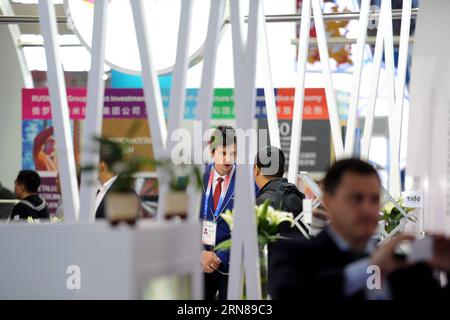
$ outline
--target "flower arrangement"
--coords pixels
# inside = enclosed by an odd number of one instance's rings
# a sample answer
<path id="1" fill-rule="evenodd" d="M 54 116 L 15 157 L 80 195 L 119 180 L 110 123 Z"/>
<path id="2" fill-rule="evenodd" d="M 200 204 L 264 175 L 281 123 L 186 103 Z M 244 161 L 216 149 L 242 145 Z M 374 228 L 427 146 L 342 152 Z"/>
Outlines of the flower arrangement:
<path id="1" fill-rule="evenodd" d="M 269 205 L 270 200 L 266 200 L 261 206 L 255 206 L 255 211 L 257 226 L 257 235 L 258 239 L 261 285 L 261 291 L 263 299 L 269 298 L 267 285 L 268 287 L 268 244 L 284 238 L 278 234 L 278 229 L 279 225 L 284 222 L 289 222 L 292 228 L 294 224 L 294 217 L 292 213 L 276 210 Z M 229 226 L 232 232 L 234 225 L 234 211 L 228 210 L 224 213 L 221 216 Z M 231 239 L 229 239 L 220 243 L 215 247 L 215 251 L 223 250 L 227 250 L 231 248 Z"/>
<path id="2" fill-rule="evenodd" d="M 255 212 L 257 225 L 258 243 L 259 247 L 261 248 L 270 243 L 282 238 L 278 233 L 278 226 L 284 222 L 289 222 L 293 226 L 294 222 L 294 218 L 292 213 L 276 210 L 269 205 L 269 200 L 266 200 L 261 206 L 255 206 Z M 234 222 L 234 212 L 230 210 L 226 210 L 226 212 L 220 215 L 229 226 L 231 231 L 233 230 Z M 222 250 L 226 250 L 231 248 L 231 238 L 219 244 L 215 247 L 215 251 Z"/>
<path id="3" fill-rule="evenodd" d="M 380 220 L 383 220 L 385 225 L 385 231 L 390 234 L 400 223 L 404 216 L 397 207 L 392 201 L 388 201 L 381 210 L 382 216 L 381 214 Z M 408 219 L 413 222 L 417 222 L 416 217 L 408 214 L 415 209 L 403 206 L 403 197 L 398 197 L 394 199 L 400 207 L 404 210 L 407 215 Z"/>
<path id="4" fill-rule="evenodd" d="M 50 217 L 50 223 L 53 224 L 59 223 L 63 221 L 64 220 L 63 217 L 60 217 L 53 215 L 51 216 Z M 41 223 L 40 219 L 33 219 L 30 215 L 27 219 L 27 223 L 34 224 L 41 224 Z"/>

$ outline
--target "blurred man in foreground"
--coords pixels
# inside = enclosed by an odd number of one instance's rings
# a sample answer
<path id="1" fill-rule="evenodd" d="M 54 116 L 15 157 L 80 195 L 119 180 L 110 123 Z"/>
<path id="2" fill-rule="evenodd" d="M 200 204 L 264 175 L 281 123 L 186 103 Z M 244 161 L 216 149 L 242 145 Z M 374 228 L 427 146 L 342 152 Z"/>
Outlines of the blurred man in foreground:
<path id="1" fill-rule="evenodd" d="M 389 240 L 376 249 L 371 240 L 377 228 L 379 217 L 380 195 L 380 179 L 375 169 L 367 163 L 353 159 L 337 161 L 330 169 L 325 177 L 323 201 L 330 217 L 330 226 L 313 239 L 306 241 L 299 240 L 293 241 L 284 240 L 278 243 L 278 249 L 272 258 L 274 269 L 270 283 L 272 298 L 277 299 L 315 298 L 344 299 L 375 299 L 379 300 L 405 298 L 439 298 L 450 297 L 450 285 L 442 288 L 434 277 L 433 270 L 450 272 L 450 240 L 443 236 L 433 236 L 434 243 L 431 258 L 419 263 L 410 263 L 395 254 L 400 243 L 406 240 L 413 240 L 412 236 L 402 235 Z"/>

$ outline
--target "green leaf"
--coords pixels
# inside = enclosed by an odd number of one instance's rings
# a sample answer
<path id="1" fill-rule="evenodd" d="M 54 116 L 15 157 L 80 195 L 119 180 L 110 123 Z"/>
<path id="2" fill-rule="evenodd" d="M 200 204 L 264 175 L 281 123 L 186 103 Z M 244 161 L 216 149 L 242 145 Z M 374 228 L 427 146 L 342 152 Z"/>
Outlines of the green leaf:
<path id="1" fill-rule="evenodd" d="M 270 204 L 270 200 L 268 199 L 266 199 L 263 204 L 262 207 L 261 215 L 259 220 L 262 221 L 267 221 L 267 216 L 268 208 Z"/>
<path id="2" fill-rule="evenodd" d="M 232 240 L 230 239 L 228 239 L 220 243 L 216 246 L 215 245 L 214 251 L 215 251 L 230 250 L 232 244 Z"/>

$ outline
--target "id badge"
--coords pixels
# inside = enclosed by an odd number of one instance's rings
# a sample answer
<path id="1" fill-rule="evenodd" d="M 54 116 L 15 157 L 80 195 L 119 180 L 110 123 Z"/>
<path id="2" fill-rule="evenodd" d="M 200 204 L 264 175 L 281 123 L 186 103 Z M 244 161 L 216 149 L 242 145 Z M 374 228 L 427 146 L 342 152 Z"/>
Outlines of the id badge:
<path id="1" fill-rule="evenodd" d="M 202 242 L 204 245 L 208 245 L 215 246 L 216 238 L 217 223 L 214 221 L 203 220 L 202 233 Z"/>

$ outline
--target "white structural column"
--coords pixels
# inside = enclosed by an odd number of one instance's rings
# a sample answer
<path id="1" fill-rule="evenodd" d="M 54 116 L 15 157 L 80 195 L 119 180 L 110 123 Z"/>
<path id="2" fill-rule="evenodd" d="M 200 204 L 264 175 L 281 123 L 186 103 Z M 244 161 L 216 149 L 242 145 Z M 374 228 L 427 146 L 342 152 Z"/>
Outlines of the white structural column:
<path id="1" fill-rule="evenodd" d="M 192 147 L 192 157 L 195 165 L 204 163 L 203 152 L 207 147 L 207 141 L 203 139 L 204 134 L 209 130 L 211 117 L 214 92 L 214 86 L 215 70 L 217 54 L 217 49 L 219 44 L 221 29 L 224 19 L 226 0 L 211 1 L 208 25 L 208 29 L 204 49 L 204 54 L 202 74 L 197 106 L 196 122 L 194 126 L 194 139 Z M 198 205 L 201 201 L 201 194 L 193 189 L 190 184 L 188 192 L 196 195 L 190 198 L 189 210 L 194 214 L 190 214 L 189 221 L 198 221 Z M 200 169 L 203 174 L 204 166 L 201 164 Z"/>
<path id="2" fill-rule="evenodd" d="M 388 115 L 393 118 L 389 125 L 393 124 L 389 131 L 389 137 L 391 149 L 389 154 L 390 158 L 389 192 L 394 195 L 399 196 L 401 192 L 400 171 L 400 157 L 401 139 L 403 115 L 404 94 L 406 82 L 406 75 L 408 54 L 412 0 L 403 0 L 402 14 L 399 49 L 398 60 L 397 76 L 395 84 L 395 106 L 392 113 Z"/>
<path id="3" fill-rule="evenodd" d="M 346 158 L 354 156 L 355 136 L 355 131 L 357 123 L 358 109 L 362 69 L 367 35 L 367 30 L 370 5 L 370 0 L 362 0 L 360 11 L 359 28 L 355 51 L 355 55 L 353 58 L 354 64 L 354 68 L 351 97 L 347 121 L 347 126 L 344 149 Z"/>
<path id="4" fill-rule="evenodd" d="M 299 40 L 299 45 L 297 61 L 297 77 L 294 100 L 291 140 L 289 159 L 288 178 L 289 182 L 296 184 L 299 170 L 299 162 L 301 139 L 303 116 L 304 99 L 305 77 L 306 71 L 309 40 L 311 13 L 311 0 L 304 0 L 302 3 L 302 15 Z"/>
<path id="5" fill-rule="evenodd" d="M 194 137 L 199 137 L 202 141 L 195 141 L 193 148 L 195 150 L 193 155 L 194 159 L 194 163 L 203 163 L 203 149 L 207 146 L 207 142 L 202 139 L 204 132 L 209 129 L 212 112 L 212 108 L 214 93 L 214 86 L 215 70 L 217 54 L 217 49 L 219 44 L 221 28 L 224 19 L 226 0 L 217 0 L 211 2 L 207 35 L 205 43 L 204 55 L 201 82 L 198 99 L 196 119 L 201 123 L 200 132 L 195 132 Z M 196 150 L 197 146 L 201 146 L 201 150 Z"/>
<path id="6" fill-rule="evenodd" d="M 79 212 L 79 195 L 76 177 L 76 170 L 73 143 L 70 124 L 67 96 L 65 83 L 61 61 L 59 55 L 57 40 L 57 29 L 55 11 L 53 2 L 49 0 L 40 0 L 38 5 L 41 31 L 44 39 L 44 44 L 48 71 L 47 74 L 52 113 L 58 158 L 58 168 L 60 176 L 65 221 L 73 221 L 77 220 Z"/>
<path id="7" fill-rule="evenodd" d="M 334 90 L 329 62 L 329 57 L 328 48 L 323 17 L 321 4 L 321 0 L 312 0 L 312 4 L 314 15 L 314 20 L 317 36 L 319 52 L 324 80 L 325 89 L 327 104 L 330 120 L 330 124 L 335 154 L 336 158 L 339 159 L 343 157 L 344 151 L 341 126 L 340 123 L 339 114 L 336 101 L 336 95 Z"/>
<path id="8" fill-rule="evenodd" d="M 395 196 L 399 196 L 401 192 L 399 162 L 393 155 L 397 154 L 394 148 L 394 127 L 401 124 L 396 123 L 395 118 L 396 113 L 395 106 L 395 71 L 394 52 L 393 39 L 392 16 L 392 12 L 391 1 L 385 1 L 381 4 L 385 7 L 385 23 L 380 27 L 384 29 L 384 41 L 386 69 L 385 76 L 387 87 L 388 112 L 389 134 L 389 155 L 390 159 L 389 164 L 389 192 Z"/>
<path id="9" fill-rule="evenodd" d="M 169 157 L 174 142 L 171 138 L 171 134 L 177 129 L 179 128 L 184 117 L 184 110 L 186 94 L 186 77 L 188 65 L 188 54 L 191 25 L 192 7 L 192 0 L 188 0 L 186 1 L 182 1 L 178 36 L 176 60 L 173 73 L 173 77 L 169 105 L 168 128 L 168 140 L 166 143 L 166 156 Z"/>
<path id="10" fill-rule="evenodd" d="M 380 28 L 378 28 L 377 32 L 373 62 L 372 64 L 371 81 L 368 103 L 366 111 L 364 127 L 363 133 L 361 141 L 361 153 L 360 158 L 367 161 L 369 157 L 370 145 L 373 130 L 374 116 L 375 107 L 378 90 L 380 71 L 383 52 L 384 40 L 383 30 Z M 378 26 L 382 26 L 385 22 L 385 10 L 383 10 L 383 2 L 382 4 L 378 24 Z"/>
<path id="11" fill-rule="evenodd" d="M 165 120 L 160 88 L 157 73 L 153 65 L 153 58 L 151 53 L 151 49 L 148 28 L 145 13 L 144 4 L 143 0 L 130 1 L 132 9 L 135 24 L 136 34 L 142 67 L 142 71 L 144 96 L 152 138 L 153 151 L 157 160 L 161 156 L 167 140 L 167 128 Z"/>
<path id="12" fill-rule="evenodd" d="M 184 163 L 192 161 L 190 156 L 187 160 L 185 153 L 182 160 L 173 158 L 172 152 L 173 148 L 176 143 L 176 137 L 179 137 L 180 133 L 178 130 L 184 117 L 186 90 L 186 80 L 188 65 L 188 54 L 191 30 L 192 10 L 193 1 L 189 0 L 181 2 L 181 8 L 178 37 L 176 60 L 173 75 L 172 85 L 169 104 L 168 131 L 168 140 L 166 143 L 166 148 L 164 153 L 166 159 L 170 159 L 176 163 L 180 161 Z M 190 185 L 187 190 L 189 202 L 187 210 L 188 218 L 192 220 L 194 216 L 199 217 L 194 212 L 196 207 L 195 202 L 197 199 L 195 187 Z M 160 192 L 160 198 L 164 201 L 169 186 L 165 185 L 161 189 L 164 193 Z M 161 221 L 164 216 L 164 212 L 158 208 L 158 215 Z M 160 181 L 160 185 L 166 184 L 168 181 Z"/>
<path id="13" fill-rule="evenodd" d="M 265 103 L 268 125 L 270 144 L 275 147 L 281 148 L 280 137 L 278 122 L 277 112 L 274 88 L 272 78 L 267 32 L 263 2 L 260 3 L 259 14 L 260 14 L 259 21 L 260 24 L 259 29 L 258 49 L 259 54 L 258 59 L 264 79 L 264 89 Z"/>
<path id="14" fill-rule="evenodd" d="M 250 162 L 254 155 L 250 155 L 247 146 L 238 144 L 238 162 L 236 171 L 235 220 L 232 241 L 229 282 L 228 287 L 228 299 L 242 299 L 242 275 L 245 274 L 246 294 L 248 299 L 261 299 L 261 293 L 256 224 L 254 213 L 255 200 L 254 195 L 254 179 Z M 234 65 L 236 120 L 238 130 L 246 131 L 251 129 L 254 115 L 256 94 L 255 90 L 256 58 L 258 31 L 258 13 L 260 0 L 251 0 L 249 16 L 247 37 L 244 46 L 242 40 L 242 17 L 240 12 L 238 0 L 231 0 L 231 17 Z M 244 271 L 242 268 L 244 263 Z"/>
<path id="15" fill-rule="evenodd" d="M 138 44 L 142 68 L 143 88 L 144 96 L 152 142 L 154 157 L 157 160 L 162 160 L 164 156 L 164 151 L 167 140 L 167 126 L 165 120 L 161 94 L 157 73 L 154 68 L 148 29 L 147 25 L 143 0 L 130 1 L 134 18 L 136 35 Z M 161 196 L 158 202 L 158 211 L 157 216 L 160 221 L 163 219 L 164 207 L 164 195 L 167 187 L 163 185 L 160 189 Z M 161 170 L 157 169 L 158 177 L 162 175 Z"/>
<path id="16" fill-rule="evenodd" d="M 93 170 L 89 171 L 83 171 L 81 175 L 80 198 L 80 210 L 79 221 L 95 221 L 95 203 L 98 175 L 99 150 L 93 147 L 97 144 L 93 137 L 101 137 L 104 95 L 104 82 L 103 78 L 104 72 L 104 65 L 107 12 L 108 0 L 100 0 L 95 2 L 94 7 L 94 24 L 92 38 L 91 63 L 91 68 L 89 74 L 88 83 L 86 119 L 82 143 L 82 150 L 81 167 L 93 166 Z"/>

